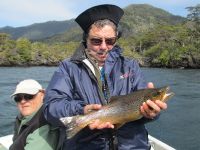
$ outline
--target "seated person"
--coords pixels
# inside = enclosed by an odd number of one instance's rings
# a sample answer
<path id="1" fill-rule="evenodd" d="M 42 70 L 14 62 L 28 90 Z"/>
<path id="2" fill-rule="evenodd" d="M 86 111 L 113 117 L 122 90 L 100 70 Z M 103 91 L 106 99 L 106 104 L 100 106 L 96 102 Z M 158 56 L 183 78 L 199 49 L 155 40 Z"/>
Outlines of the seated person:
<path id="1" fill-rule="evenodd" d="M 15 92 L 11 95 L 14 99 L 17 105 L 19 111 L 19 115 L 16 118 L 14 131 L 13 142 L 9 149 L 12 150 L 55 150 L 57 147 L 58 138 L 59 132 L 58 128 L 53 127 L 49 125 L 43 115 L 43 113 L 42 108 L 45 91 L 40 84 L 36 81 L 31 79 L 27 79 L 20 82 L 16 87 L 16 88 Z"/>

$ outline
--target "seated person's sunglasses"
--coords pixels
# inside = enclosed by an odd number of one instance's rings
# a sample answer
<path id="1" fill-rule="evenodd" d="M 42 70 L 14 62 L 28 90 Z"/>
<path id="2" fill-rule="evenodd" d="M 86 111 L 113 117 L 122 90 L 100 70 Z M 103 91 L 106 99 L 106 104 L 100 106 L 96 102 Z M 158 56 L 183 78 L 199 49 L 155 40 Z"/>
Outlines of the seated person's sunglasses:
<path id="1" fill-rule="evenodd" d="M 16 103 L 17 103 L 21 102 L 24 98 L 25 101 L 29 101 L 29 100 L 33 99 L 36 94 L 35 95 L 25 94 L 18 94 L 14 96 L 14 99 Z"/>

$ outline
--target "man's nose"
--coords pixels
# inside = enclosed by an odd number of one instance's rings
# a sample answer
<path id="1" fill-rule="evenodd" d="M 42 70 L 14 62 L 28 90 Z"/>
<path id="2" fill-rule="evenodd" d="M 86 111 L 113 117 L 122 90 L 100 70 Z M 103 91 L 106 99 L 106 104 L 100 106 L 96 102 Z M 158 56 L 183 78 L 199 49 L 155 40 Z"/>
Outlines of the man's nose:
<path id="1" fill-rule="evenodd" d="M 106 40 L 103 40 L 100 46 L 101 49 L 103 50 L 107 49 L 107 45 L 105 41 Z"/>

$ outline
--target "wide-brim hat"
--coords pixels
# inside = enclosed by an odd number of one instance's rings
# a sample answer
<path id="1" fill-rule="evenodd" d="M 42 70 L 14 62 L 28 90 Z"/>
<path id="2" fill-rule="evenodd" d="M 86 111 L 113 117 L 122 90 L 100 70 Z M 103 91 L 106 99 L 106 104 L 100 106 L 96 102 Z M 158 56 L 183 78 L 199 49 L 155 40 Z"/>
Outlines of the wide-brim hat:
<path id="1" fill-rule="evenodd" d="M 124 13 L 124 11 L 119 7 L 115 5 L 107 4 L 102 4 L 104 5 L 100 5 L 92 7 L 86 10 L 79 15 L 75 20 L 78 23 L 85 33 L 87 33 L 89 28 L 95 21 L 104 19 L 108 19 L 112 21 L 117 27 L 120 20 Z"/>
<path id="2" fill-rule="evenodd" d="M 41 85 L 35 80 L 31 79 L 28 79 L 24 80 L 20 82 L 19 81 L 19 85 L 18 83 L 14 92 L 11 96 L 11 97 L 17 94 L 24 93 L 22 94 L 27 94 L 34 95 L 39 92 L 39 91 L 43 89 Z"/>

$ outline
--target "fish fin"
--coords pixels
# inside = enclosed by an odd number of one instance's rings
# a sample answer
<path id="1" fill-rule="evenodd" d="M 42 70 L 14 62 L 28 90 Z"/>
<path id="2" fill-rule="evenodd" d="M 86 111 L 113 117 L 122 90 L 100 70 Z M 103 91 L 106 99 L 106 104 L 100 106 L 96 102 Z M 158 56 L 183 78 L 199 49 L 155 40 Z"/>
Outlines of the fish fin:
<path id="1" fill-rule="evenodd" d="M 77 124 L 77 120 L 82 116 L 80 115 L 76 115 L 78 116 L 66 117 L 60 118 L 60 121 L 64 124 L 67 129 L 66 128 L 67 139 L 69 139 L 76 135 L 83 127 L 80 127 L 78 123 Z"/>

